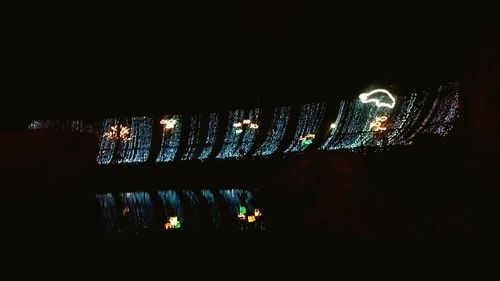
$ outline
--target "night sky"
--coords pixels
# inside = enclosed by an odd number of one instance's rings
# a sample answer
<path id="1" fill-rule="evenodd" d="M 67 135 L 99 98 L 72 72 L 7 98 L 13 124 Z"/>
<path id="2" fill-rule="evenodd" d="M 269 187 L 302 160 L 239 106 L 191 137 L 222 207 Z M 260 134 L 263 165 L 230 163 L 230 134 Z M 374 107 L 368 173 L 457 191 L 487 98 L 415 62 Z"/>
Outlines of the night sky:
<path id="1" fill-rule="evenodd" d="M 11 127 L 34 118 L 88 118 L 119 115 L 163 113 L 177 111 L 208 111 L 223 108 L 260 103 L 287 103 L 295 101 L 326 100 L 336 101 L 356 95 L 370 85 L 397 85 L 401 89 L 418 89 L 432 87 L 446 81 L 462 81 L 471 65 L 479 64 L 484 51 L 492 49 L 492 35 L 496 34 L 488 14 L 481 14 L 480 20 L 466 21 L 475 11 L 440 7 L 424 8 L 395 6 L 383 7 L 375 5 L 362 8 L 355 6 L 321 6 L 293 1 L 243 1 L 238 4 L 189 4 L 157 8 L 152 14 L 115 7 L 98 11 L 90 7 L 73 9 L 65 13 L 24 11 L 20 20 L 13 22 L 12 39 L 9 44 L 14 52 L 9 77 L 13 87 L 5 93 L 13 100 L 4 111 L 3 127 Z"/>

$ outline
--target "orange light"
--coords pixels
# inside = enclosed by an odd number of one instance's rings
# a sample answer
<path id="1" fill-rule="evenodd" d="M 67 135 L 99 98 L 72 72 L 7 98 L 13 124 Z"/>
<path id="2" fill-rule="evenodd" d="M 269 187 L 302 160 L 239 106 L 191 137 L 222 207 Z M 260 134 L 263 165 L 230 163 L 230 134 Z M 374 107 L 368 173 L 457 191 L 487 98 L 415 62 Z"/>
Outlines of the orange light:
<path id="1" fill-rule="evenodd" d="M 251 125 L 250 123 L 250 128 L 254 129 L 258 129 L 259 127 L 257 124 L 253 123 Z"/>
<path id="2" fill-rule="evenodd" d="M 251 223 L 256 221 L 256 217 L 254 216 L 248 216 L 248 222 Z"/>
<path id="3" fill-rule="evenodd" d="M 172 229 L 173 228 L 171 224 L 169 223 L 165 223 L 164 226 L 166 230 Z"/>
<path id="4" fill-rule="evenodd" d="M 385 116 L 381 116 L 383 117 L 377 117 L 376 116 L 375 121 L 372 121 L 369 126 L 369 129 L 372 129 L 373 127 L 373 131 L 377 132 L 380 131 L 384 131 L 388 128 L 384 127 L 382 127 L 382 123 L 385 122 L 388 118 Z"/>
<path id="5" fill-rule="evenodd" d="M 245 125 L 251 124 L 251 120 L 249 119 L 245 119 L 241 122 Z"/>

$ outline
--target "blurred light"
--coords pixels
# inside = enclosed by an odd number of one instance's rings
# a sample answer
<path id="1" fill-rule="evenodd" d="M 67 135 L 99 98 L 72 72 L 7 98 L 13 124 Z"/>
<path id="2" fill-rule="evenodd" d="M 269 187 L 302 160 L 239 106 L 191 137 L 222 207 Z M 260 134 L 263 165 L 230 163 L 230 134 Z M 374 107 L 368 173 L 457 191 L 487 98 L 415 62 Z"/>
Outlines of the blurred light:
<path id="1" fill-rule="evenodd" d="M 254 209 L 254 216 L 257 217 L 261 216 L 261 213 L 259 209 Z"/>
<path id="2" fill-rule="evenodd" d="M 244 131 L 241 129 L 236 129 L 235 132 L 236 134 L 240 134 Z"/>
<path id="3" fill-rule="evenodd" d="M 244 119 L 242 123 L 245 125 L 251 124 L 251 120 L 249 119 Z"/>
<path id="4" fill-rule="evenodd" d="M 254 216 L 248 216 L 248 222 L 251 223 L 256 221 L 256 217 Z"/>
<path id="5" fill-rule="evenodd" d="M 238 123 L 234 123 L 233 126 L 235 128 L 241 128 L 242 127 L 242 123 L 240 122 L 236 122 Z"/>
<path id="6" fill-rule="evenodd" d="M 336 128 L 336 124 L 335 123 L 331 123 L 330 129 L 331 128 L 332 129 Z"/>
<path id="7" fill-rule="evenodd" d="M 164 125 L 164 129 L 172 129 L 174 128 L 177 121 L 178 120 L 172 119 L 162 119 L 160 122 L 160 124 Z"/>
<path id="8" fill-rule="evenodd" d="M 359 97 L 362 103 L 374 103 L 378 107 L 385 107 L 394 108 L 395 104 L 395 99 L 390 92 L 384 89 L 377 89 L 367 93 L 363 93 L 359 95 Z M 386 95 L 391 101 L 390 103 L 386 103 L 377 98 L 371 98 L 371 96 L 376 94 L 378 93 L 382 93 Z"/>
<path id="9" fill-rule="evenodd" d="M 253 123 L 251 125 L 250 123 L 250 128 L 254 129 L 258 129 L 259 127 L 257 124 Z"/>
<path id="10" fill-rule="evenodd" d="M 384 127 L 382 127 L 382 123 L 386 121 L 387 119 L 386 115 L 381 117 L 376 117 L 375 121 L 371 122 L 369 126 L 370 129 L 375 128 L 372 130 L 377 132 L 380 131 L 384 131 L 388 128 Z"/>

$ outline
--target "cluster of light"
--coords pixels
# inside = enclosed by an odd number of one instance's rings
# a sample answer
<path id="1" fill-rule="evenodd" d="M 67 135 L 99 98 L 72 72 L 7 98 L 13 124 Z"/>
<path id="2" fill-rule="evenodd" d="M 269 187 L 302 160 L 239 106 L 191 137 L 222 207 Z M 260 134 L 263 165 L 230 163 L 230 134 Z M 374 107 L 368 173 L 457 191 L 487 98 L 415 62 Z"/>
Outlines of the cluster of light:
<path id="1" fill-rule="evenodd" d="M 302 106 L 301 111 L 296 129 L 294 139 L 293 137 L 292 142 L 289 146 L 283 153 L 300 152 L 304 150 L 308 145 L 312 143 L 312 139 L 303 139 L 303 136 L 310 134 L 315 134 L 318 130 L 323 118 L 326 107 L 326 103 L 310 103 Z"/>
<path id="2" fill-rule="evenodd" d="M 331 122 L 330 129 L 335 129 L 336 127 L 336 123 L 332 123 Z"/>
<path id="3" fill-rule="evenodd" d="M 135 230 L 140 232 L 142 230 L 149 228 L 153 225 L 154 214 L 154 210 L 149 193 L 145 192 L 129 192 L 118 194 L 124 206 L 122 210 L 122 216 L 129 216 L 131 220 L 129 223 Z"/>
<path id="4" fill-rule="evenodd" d="M 156 159 L 156 162 L 167 162 L 174 161 L 178 148 L 181 138 L 181 132 L 182 126 L 178 125 L 180 126 L 175 126 L 171 129 L 165 130 L 163 132 L 161 146 L 160 151 Z M 175 120 L 175 122 L 171 121 L 173 124 L 179 123 L 182 117 L 179 115 L 175 115 L 171 118 L 163 118 L 169 120 Z"/>
<path id="5" fill-rule="evenodd" d="M 375 101 L 373 97 L 365 97 L 356 101 L 342 101 L 336 121 L 337 126 L 331 130 L 321 149 L 330 150 L 344 149 L 355 150 L 365 147 L 378 147 L 378 149 L 386 149 L 391 146 L 411 144 L 416 136 L 420 134 L 431 133 L 443 135 L 450 130 L 454 121 L 458 115 L 458 87 L 454 82 L 440 87 L 437 95 L 433 96 L 425 92 L 421 93 L 416 93 L 403 97 L 395 104 L 395 99 L 392 95 L 390 106 L 381 105 L 382 100 Z M 363 101 L 367 102 L 372 99 L 376 106 L 366 106 Z M 384 123 L 390 119 L 391 124 L 389 129 Z M 373 134 L 380 131 L 384 131 L 384 134 Z"/>
<path id="6" fill-rule="evenodd" d="M 130 128 L 127 126 L 119 124 L 118 124 L 111 126 L 110 130 L 104 133 L 104 137 L 109 139 L 112 140 L 119 140 L 123 142 L 125 142 L 129 140 L 131 140 L 130 132 Z"/>
<path id="7" fill-rule="evenodd" d="M 377 89 L 367 93 L 363 93 L 359 95 L 359 99 L 360 99 L 362 103 L 374 103 L 378 107 L 383 107 L 394 108 L 396 101 L 395 99 L 390 92 L 384 89 Z"/>
<path id="8" fill-rule="evenodd" d="M 249 111 L 248 113 L 243 110 L 235 110 L 229 112 L 228 123 L 223 145 L 216 158 L 219 159 L 224 159 L 239 158 L 244 156 L 249 152 L 255 141 L 258 131 L 252 128 L 252 124 L 257 125 L 259 118 L 260 110 L 257 108 Z M 247 116 L 250 118 L 243 118 Z"/>
<path id="9" fill-rule="evenodd" d="M 304 136 L 300 136 L 299 139 L 301 141 L 301 145 L 303 146 L 307 146 L 311 144 L 315 138 L 315 134 L 311 134 L 309 133 Z"/>
<path id="10" fill-rule="evenodd" d="M 181 223 L 177 216 L 172 216 L 168 218 L 168 222 L 164 224 L 164 228 L 167 230 L 172 229 L 177 229 L 181 228 Z"/>
<path id="11" fill-rule="evenodd" d="M 97 194 L 96 197 L 98 201 L 101 208 L 101 216 L 102 220 L 106 226 L 108 232 L 113 232 L 115 228 L 116 224 L 116 222 L 118 219 L 118 212 L 116 203 L 114 198 L 112 194 L 111 193 L 107 193 L 105 194 Z"/>
<path id="12" fill-rule="evenodd" d="M 433 105 L 431 112 L 424 129 L 423 128 L 423 133 L 427 133 L 436 134 L 442 136 L 446 136 L 451 130 L 455 121 L 458 116 L 459 104 L 459 87 L 457 83 L 449 83 L 442 86 L 438 88 L 438 96 Z"/>
<path id="13" fill-rule="evenodd" d="M 184 216 L 184 209 L 182 205 L 181 199 L 175 190 L 162 190 L 158 191 L 158 193 L 163 204 L 163 208 L 165 216 L 168 217 L 177 217 L 178 222 L 179 221 L 183 221 L 182 220 Z"/>
<path id="14" fill-rule="evenodd" d="M 210 222 L 214 228 L 225 227 L 233 227 L 240 230 L 254 229 L 265 230 L 261 211 L 253 207 L 252 195 L 250 191 L 238 189 L 220 190 L 218 194 L 208 189 L 201 190 L 185 190 L 181 191 L 169 190 L 158 191 L 158 195 L 161 200 L 160 206 L 155 206 L 148 192 L 132 192 L 113 194 L 109 193 L 95 195 L 101 208 L 102 218 L 109 232 L 136 234 L 152 227 L 158 217 L 155 210 L 162 209 L 164 214 L 160 216 L 168 219 L 161 225 L 165 230 L 183 229 L 196 229 L 200 226 Z M 231 221 L 231 225 L 222 225 L 222 211 L 229 208 L 230 212 L 227 222 Z M 189 211 L 189 216 L 184 217 L 185 210 Z M 210 208 L 209 216 L 207 216 L 207 206 Z M 187 219 L 189 224 L 185 223 Z M 241 218 L 237 219 L 240 214 Z"/>
<path id="15" fill-rule="evenodd" d="M 267 136 L 265 140 L 259 148 L 255 151 L 254 156 L 267 156 L 275 153 L 284 137 L 290 114 L 291 107 L 277 107 L 274 111 L 273 120 L 271 126 L 267 132 Z"/>
<path id="16" fill-rule="evenodd" d="M 97 157 L 97 164 L 107 164 L 111 163 L 113 157 L 116 144 L 116 141 L 105 136 L 105 132 L 109 131 L 113 125 L 118 121 L 112 118 L 108 118 L 103 120 L 101 127 L 101 131 L 99 145 L 99 149 Z"/>
<path id="17" fill-rule="evenodd" d="M 211 154 L 216 142 L 219 123 L 219 114 L 217 113 L 211 113 L 209 119 L 209 123 L 207 135 L 202 147 L 203 148 L 198 158 L 199 160 L 203 160 L 207 159 L 210 155 Z"/>
<path id="18" fill-rule="evenodd" d="M 118 158 L 112 161 L 118 163 L 139 163 L 147 161 L 148 158 L 152 140 L 152 132 L 153 122 L 152 118 L 146 117 L 134 117 L 130 120 L 131 128 L 131 140 L 127 142 L 119 147 L 119 151 L 117 152 Z"/>
<path id="19" fill-rule="evenodd" d="M 384 127 L 382 127 L 382 123 L 386 123 L 385 122 L 388 118 L 385 116 L 381 116 L 383 117 L 376 117 L 375 120 L 370 123 L 369 128 L 376 132 L 380 131 L 384 131 L 388 128 Z"/>
<path id="20" fill-rule="evenodd" d="M 218 124 L 218 113 L 211 113 L 208 119 L 208 128 L 206 136 L 203 136 L 202 131 L 202 122 L 205 117 L 201 115 L 195 115 L 191 116 L 190 123 L 190 127 L 187 145 L 182 157 L 182 160 L 192 160 L 196 159 L 203 160 L 208 158 L 215 144 L 216 137 Z"/>
<path id="21" fill-rule="evenodd" d="M 256 123 L 252 123 L 251 119 L 245 119 L 240 122 L 237 122 L 233 123 L 233 128 L 235 128 L 235 133 L 237 134 L 241 134 L 243 131 L 243 125 L 247 125 L 250 129 L 258 129 L 259 127 L 260 126 Z"/>
<path id="22" fill-rule="evenodd" d="M 169 119 L 165 118 L 160 121 L 160 124 L 164 125 L 164 129 L 166 130 L 173 129 L 175 126 L 177 122 L 177 120 L 175 119 Z"/>
<path id="23" fill-rule="evenodd" d="M 97 126 L 96 122 L 92 121 L 82 120 L 34 120 L 29 123 L 28 129 L 37 130 L 44 130 L 67 131 L 73 131 L 81 133 L 97 134 Z"/>

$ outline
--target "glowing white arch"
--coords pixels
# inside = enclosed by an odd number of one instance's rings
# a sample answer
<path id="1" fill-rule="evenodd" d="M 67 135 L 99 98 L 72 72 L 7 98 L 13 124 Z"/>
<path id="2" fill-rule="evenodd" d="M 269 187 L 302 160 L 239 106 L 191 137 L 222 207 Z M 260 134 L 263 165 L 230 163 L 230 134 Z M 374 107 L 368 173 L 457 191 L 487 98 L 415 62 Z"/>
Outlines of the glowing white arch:
<path id="1" fill-rule="evenodd" d="M 378 107 L 385 107 L 394 108 L 396 101 L 395 99 L 390 92 L 384 89 L 375 89 L 375 90 L 365 93 L 360 94 L 359 97 L 362 103 L 368 103 L 373 102 Z M 392 101 L 392 103 L 385 103 L 376 98 L 370 98 L 371 94 L 372 95 L 377 93 L 383 93 L 387 95 Z"/>

